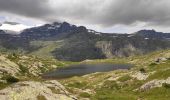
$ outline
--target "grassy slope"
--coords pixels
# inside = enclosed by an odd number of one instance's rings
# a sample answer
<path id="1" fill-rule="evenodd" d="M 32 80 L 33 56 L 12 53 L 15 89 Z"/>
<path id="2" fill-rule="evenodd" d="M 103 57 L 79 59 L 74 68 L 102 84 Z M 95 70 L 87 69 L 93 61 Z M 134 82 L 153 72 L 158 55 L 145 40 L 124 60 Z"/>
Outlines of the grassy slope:
<path id="1" fill-rule="evenodd" d="M 80 97 L 90 98 L 92 100 L 138 100 L 136 99 L 145 100 L 169 100 L 170 96 L 170 88 L 166 87 L 154 88 L 144 92 L 137 91 L 133 91 L 138 88 L 147 82 L 148 82 L 155 79 L 165 79 L 169 77 L 170 77 L 170 61 L 169 59 L 163 62 L 157 63 L 158 64 L 153 64 L 157 58 L 161 57 L 170 58 L 170 50 L 165 50 L 163 51 L 159 51 L 145 55 L 141 56 L 130 57 L 122 60 L 118 58 L 113 59 L 101 60 L 90 61 L 90 63 L 106 62 L 119 63 L 123 62 L 124 63 L 130 63 L 136 65 L 130 70 L 123 70 L 125 71 L 120 70 L 102 73 L 96 73 L 88 75 L 86 75 L 82 77 L 74 77 L 69 79 L 61 80 L 61 81 L 72 93 L 76 94 Z M 138 80 L 130 76 L 130 72 L 140 71 L 141 67 L 145 69 L 146 73 L 154 72 L 155 70 L 155 73 L 151 75 L 145 80 Z M 111 79 L 118 76 L 118 80 L 109 80 Z M 93 92 L 86 92 L 87 89 L 91 90 Z"/>
<path id="2" fill-rule="evenodd" d="M 32 46 L 40 47 L 41 48 L 35 51 L 30 53 L 30 55 L 33 55 L 41 57 L 49 58 L 53 58 L 53 55 L 50 53 L 55 50 L 55 49 L 60 47 L 63 41 L 31 41 L 30 45 L 31 43 L 31 47 Z"/>
<path id="3" fill-rule="evenodd" d="M 130 70 L 119 70 L 108 72 L 91 74 L 80 77 L 75 77 L 67 79 L 61 80 L 60 81 L 70 92 L 76 95 L 80 98 L 89 98 L 92 100 L 136 100 L 140 98 L 142 100 L 169 100 L 170 96 L 170 88 L 168 87 L 163 87 L 151 89 L 147 91 L 142 92 L 138 91 L 133 91 L 138 88 L 147 82 L 148 82 L 154 79 L 165 79 L 170 76 L 170 59 L 167 60 L 163 62 L 157 63 L 155 65 L 155 59 L 162 57 L 170 58 L 170 50 L 166 50 L 162 51 L 159 51 L 145 55 L 125 58 L 117 58 L 109 59 L 84 61 L 80 63 L 97 63 L 101 62 L 118 63 L 127 63 L 134 64 L 134 67 Z M 50 70 L 55 69 L 49 66 L 54 65 L 61 67 L 66 66 L 72 64 L 76 64 L 76 61 L 75 63 L 71 62 L 65 62 L 53 60 L 45 58 L 38 58 L 34 56 L 27 57 L 23 59 L 22 55 L 7 55 L 6 58 L 20 66 L 21 63 L 25 66 L 23 67 L 27 67 L 35 62 L 40 62 L 44 64 L 42 68 L 35 69 L 38 71 L 39 69 L 41 72 L 45 72 L 48 70 Z M 145 80 L 137 80 L 137 79 L 130 76 L 130 73 L 132 73 L 140 70 L 143 67 L 147 74 L 148 73 L 155 71 L 155 73 L 151 75 Z M 27 80 L 44 81 L 35 77 L 28 77 L 26 76 L 30 73 L 26 74 L 22 72 L 18 74 L 21 82 L 23 80 Z M 2 89 L 10 84 L 0 84 Z M 21 71 L 25 71 L 24 70 L 21 66 L 20 69 Z M 22 76 L 26 77 L 26 79 L 22 79 L 24 78 Z M 44 70 L 44 68 L 47 68 L 47 70 Z M 20 62 L 20 61 L 24 61 L 24 62 Z"/>
<path id="4" fill-rule="evenodd" d="M 51 70 L 53 70 L 57 68 L 66 66 L 68 65 L 77 63 L 78 62 L 60 61 L 54 59 L 46 58 L 41 58 L 34 56 L 27 56 L 19 54 L 13 53 L 11 54 L 0 54 L 1 59 L 0 64 L 0 69 L 5 69 L 6 66 L 7 73 L 2 70 L 0 72 L 0 89 L 4 88 L 8 86 L 13 83 L 17 82 L 18 81 L 26 81 L 24 80 L 31 81 L 29 80 L 36 81 L 43 81 L 43 79 L 41 79 L 40 75 Z M 14 70 L 17 69 L 19 70 L 15 73 L 11 73 L 12 70 Z M 12 82 L 8 82 L 8 80 L 10 81 Z M 12 65 L 16 64 L 15 65 L 15 66 Z M 14 80 L 17 79 L 17 81 Z M 11 69 L 10 67 L 11 65 Z"/>

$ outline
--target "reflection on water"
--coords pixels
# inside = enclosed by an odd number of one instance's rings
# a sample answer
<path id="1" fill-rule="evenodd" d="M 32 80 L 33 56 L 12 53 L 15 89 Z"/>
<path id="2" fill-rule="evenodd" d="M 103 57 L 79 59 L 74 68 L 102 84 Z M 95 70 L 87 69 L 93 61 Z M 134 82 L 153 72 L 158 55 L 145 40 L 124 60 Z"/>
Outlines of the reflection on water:
<path id="1" fill-rule="evenodd" d="M 54 78 L 58 79 L 63 78 L 67 78 L 75 76 L 79 76 L 92 73 L 97 72 L 105 72 L 112 71 L 118 69 L 128 69 L 133 65 L 125 64 L 118 64 L 104 63 L 101 63 L 97 64 L 83 64 L 73 65 L 65 68 L 61 68 L 57 69 L 54 71 L 49 72 L 43 75 L 43 78 Z"/>

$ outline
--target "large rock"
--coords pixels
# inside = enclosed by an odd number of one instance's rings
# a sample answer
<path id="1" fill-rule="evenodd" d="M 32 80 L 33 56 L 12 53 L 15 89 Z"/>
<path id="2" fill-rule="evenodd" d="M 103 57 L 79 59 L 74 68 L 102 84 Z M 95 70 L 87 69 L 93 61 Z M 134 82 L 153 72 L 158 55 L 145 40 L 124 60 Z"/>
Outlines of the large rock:
<path id="1" fill-rule="evenodd" d="M 2 55 L 0 57 L 0 74 L 4 74 L 2 73 L 7 74 L 9 74 L 14 75 L 19 72 L 19 66 L 5 57 Z"/>
<path id="2" fill-rule="evenodd" d="M 168 58 L 160 57 L 156 59 L 155 62 L 159 62 L 157 63 L 162 62 L 168 60 L 166 59 Z"/>
<path id="3" fill-rule="evenodd" d="M 12 86 L 6 88 L 0 91 L 0 99 L 3 100 L 75 100 L 75 98 L 69 94 L 66 90 L 61 84 L 54 80 L 54 81 L 37 82 L 31 81 L 20 82 L 12 85 Z"/>
<path id="4" fill-rule="evenodd" d="M 138 80 L 146 80 L 148 78 L 149 74 L 145 73 L 137 72 L 133 72 L 135 73 L 130 74 L 130 76 L 137 79 Z"/>
<path id="5" fill-rule="evenodd" d="M 162 84 L 167 83 L 165 84 L 170 84 L 170 77 L 165 80 L 160 80 L 156 79 L 149 82 L 143 85 L 139 88 L 140 91 L 144 91 L 154 88 L 158 87 L 162 87 Z"/>

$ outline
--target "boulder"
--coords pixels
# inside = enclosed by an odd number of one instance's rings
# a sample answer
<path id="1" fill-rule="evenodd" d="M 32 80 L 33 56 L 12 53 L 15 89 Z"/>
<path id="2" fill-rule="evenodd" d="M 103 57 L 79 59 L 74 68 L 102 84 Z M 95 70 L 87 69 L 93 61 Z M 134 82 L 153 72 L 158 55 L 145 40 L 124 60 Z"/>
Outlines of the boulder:
<path id="1" fill-rule="evenodd" d="M 160 80 L 156 79 L 148 82 L 140 87 L 138 90 L 143 91 L 144 91 L 154 88 L 158 87 L 162 87 L 162 86 L 164 83 L 169 84 L 170 84 L 170 77 L 165 80 Z"/>
<path id="2" fill-rule="evenodd" d="M 0 96 L 1 100 L 75 100 L 75 98 L 69 94 L 66 90 L 61 84 L 54 80 L 52 81 L 39 82 L 29 81 L 19 82 L 15 84 L 13 84 L 13 85 L 2 90 L 0 90 Z"/>

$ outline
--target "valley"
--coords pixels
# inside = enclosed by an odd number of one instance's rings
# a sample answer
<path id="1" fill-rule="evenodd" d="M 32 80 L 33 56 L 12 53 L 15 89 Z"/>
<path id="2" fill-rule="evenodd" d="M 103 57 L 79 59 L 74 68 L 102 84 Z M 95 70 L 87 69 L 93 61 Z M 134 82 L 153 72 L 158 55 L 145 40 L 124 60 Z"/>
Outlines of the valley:
<path id="1" fill-rule="evenodd" d="M 170 100 L 170 17 L 170 0 L 0 0 L 0 100 Z"/>
<path id="2" fill-rule="evenodd" d="M 129 34 L 119 33 L 121 34 L 115 33 L 103 33 L 90 30 L 83 26 L 78 26 L 70 24 L 66 22 L 61 23 L 55 22 L 54 23 L 48 24 L 23 30 L 20 34 L 14 35 L 8 34 L 4 32 L 6 31 L 1 30 L 0 33 L 0 41 L 2 52 L 6 51 L 13 52 L 17 52 L 22 53 L 28 55 L 32 54 L 33 55 L 41 56 L 45 56 L 58 59 L 58 60 L 71 61 L 82 61 L 88 59 L 100 59 L 118 57 L 126 57 L 136 55 L 140 55 L 149 53 L 157 50 L 161 50 L 168 49 L 170 46 L 170 34 L 167 33 L 157 32 L 154 30 L 141 30 L 137 32 Z"/>
<path id="3" fill-rule="evenodd" d="M 0 97 L 12 100 L 15 98 L 18 100 L 25 98 L 32 99 L 27 95 L 30 94 L 32 98 L 37 98 L 37 100 L 62 100 L 60 99 L 73 100 L 77 99 L 80 100 L 124 100 L 135 100 L 140 99 L 145 100 L 153 100 L 157 99 L 162 100 L 166 100 L 170 97 L 169 92 L 169 87 L 170 81 L 169 79 L 170 75 L 169 71 L 170 59 L 169 61 L 170 55 L 170 50 L 165 50 L 161 51 L 158 51 L 141 56 L 133 56 L 125 58 L 100 59 L 96 60 L 87 60 L 80 62 L 76 62 L 58 61 L 54 59 L 46 58 L 39 58 L 35 56 L 27 56 L 14 54 L 8 55 L 10 54 L 1 54 L 0 59 L 1 57 L 1 66 L 5 66 L 1 68 Z M 60 68 L 71 65 L 84 64 L 82 63 L 89 64 L 112 63 L 113 64 L 126 64 L 126 63 L 135 65 L 130 69 L 120 69 L 107 72 L 97 72 L 81 76 L 74 76 L 70 78 L 58 79 L 43 79 L 41 76 L 42 74 L 57 69 L 55 68 Z M 43 91 L 47 91 L 45 92 L 52 93 L 50 95 L 42 92 Z M 39 85 L 42 89 L 37 89 Z M 19 88 L 22 92 L 17 92 Z M 32 93 L 28 91 L 36 91 Z M 37 88 L 31 88 L 35 86 Z"/>
<path id="4" fill-rule="evenodd" d="M 0 32 L 0 97 L 3 100 L 24 100 L 28 99 L 33 100 L 168 100 L 170 96 L 170 72 L 169 68 L 170 64 L 170 34 L 168 33 L 157 32 L 154 30 L 141 30 L 132 34 L 104 33 L 98 32 L 88 29 L 83 26 L 72 25 L 66 22 L 61 23 L 55 22 L 54 23 L 26 29 L 19 34 L 9 34 L 2 30 Z"/>

